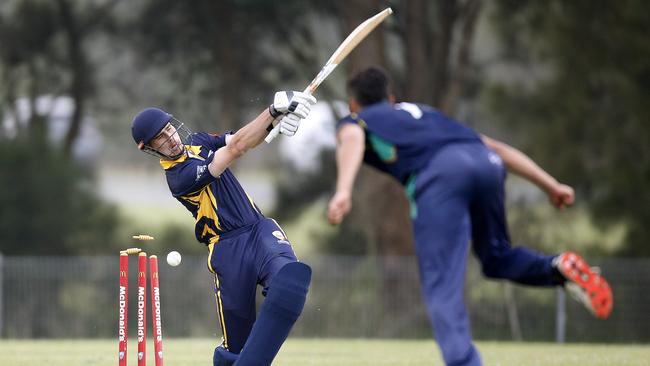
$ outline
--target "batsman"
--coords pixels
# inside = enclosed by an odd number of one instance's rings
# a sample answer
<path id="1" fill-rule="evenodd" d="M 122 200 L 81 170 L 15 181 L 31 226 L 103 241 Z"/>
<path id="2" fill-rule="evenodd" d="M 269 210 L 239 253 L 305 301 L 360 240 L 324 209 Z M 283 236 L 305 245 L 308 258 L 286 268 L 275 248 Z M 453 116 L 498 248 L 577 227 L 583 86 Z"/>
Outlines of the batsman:
<path id="1" fill-rule="evenodd" d="M 490 278 L 510 280 L 521 284 L 542 287 L 563 286 L 598 318 L 607 318 L 612 310 L 612 292 L 606 281 L 577 254 L 568 252 L 557 255 L 544 255 L 523 247 L 513 247 L 510 242 L 504 204 L 506 169 L 534 183 L 545 192 L 554 206 L 562 208 L 574 202 L 573 188 L 557 181 L 519 150 L 478 133 L 428 106 L 411 103 L 396 103 L 390 94 L 387 74 L 378 68 L 369 68 L 357 74 L 348 82 L 350 114 L 338 123 L 336 160 L 338 173 L 335 193 L 328 206 L 328 218 L 331 224 L 339 224 L 352 208 L 352 189 L 360 164 L 364 162 L 392 176 L 403 185 L 409 201 L 421 282 L 421 291 L 446 365 L 481 365 L 480 356 L 472 343 L 470 325 L 463 298 L 466 261 L 470 243 L 482 266 L 483 273 Z"/>
<path id="2" fill-rule="evenodd" d="M 261 366 L 270 365 L 303 309 L 311 278 L 310 266 L 298 261 L 290 243 L 284 232 L 274 220 L 266 217 L 244 190 L 228 167 L 262 141 L 276 124 L 283 135 L 293 137 L 302 119 L 307 117 L 316 99 L 309 94 L 283 91 L 275 94 L 273 103 L 250 122 L 236 132 L 223 134 L 193 133 L 182 123 L 164 110 L 157 108 L 147 108 L 138 113 L 132 121 L 132 136 L 139 149 L 158 158 L 172 195 L 191 213 L 195 220 L 195 236 L 208 250 L 207 267 L 214 275 L 216 302 L 223 339 L 221 344 L 214 349 L 213 365 Z M 262 286 L 265 298 L 258 316 L 256 312 L 256 291 L 258 284 Z"/>

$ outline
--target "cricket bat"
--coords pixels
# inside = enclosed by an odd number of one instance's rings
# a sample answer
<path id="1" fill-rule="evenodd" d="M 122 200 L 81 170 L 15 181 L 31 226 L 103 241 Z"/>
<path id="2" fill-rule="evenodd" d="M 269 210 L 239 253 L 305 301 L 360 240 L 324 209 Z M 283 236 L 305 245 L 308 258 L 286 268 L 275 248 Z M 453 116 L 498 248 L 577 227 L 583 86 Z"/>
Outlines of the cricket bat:
<path id="1" fill-rule="evenodd" d="M 393 13 L 391 7 L 386 9 L 366 20 L 354 29 L 335 51 L 317 75 L 311 82 L 304 91 L 304 93 L 313 94 L 319 86 L 329 75 L 366 36 L 373 30 L 387 17 Z M 264 140 L 269 143 L 276 138 L 280 130 L 280 123 L 278 123 Z"/>

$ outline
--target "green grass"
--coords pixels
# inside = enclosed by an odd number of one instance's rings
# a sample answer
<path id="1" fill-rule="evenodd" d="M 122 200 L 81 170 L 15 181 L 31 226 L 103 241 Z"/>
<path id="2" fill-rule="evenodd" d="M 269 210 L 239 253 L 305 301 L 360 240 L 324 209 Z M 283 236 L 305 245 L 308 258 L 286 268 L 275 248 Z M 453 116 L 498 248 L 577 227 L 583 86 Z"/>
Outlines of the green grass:
<path id="1" fill-rule="evenodd" d="M 442 365 L 439 353 L 432 340 L 408 340 L 404 341 L 390 340 L 292 339 L 285 344 L 273 365 L 292 366 L 317 366 Z M 483 356 L 484 364 L 497 366 L 520 365 L 588 365 L 592 366 L 603 365 L 647 365 L 650 358 L 650 347 L 642 345 L 571 344 L 561 345 L 541 343 L 477 342 L 478 347 Z M 0 340 L 0 365 L 23 366 L 41 365 L 64 366 L 115 365 L 117 360 L 117 344 L 115 340 Z M 165 364 L 169 366 L 211 365 L 212 351 L 216 341 L 204 339 L 168 339 L 164 341 Z M 134 338 L 129 344 L 129 365 L 135 365 L 135 352 L 137 345 Z M 148 365 L 154 365 L 151 340 L 148 344 Z"/>

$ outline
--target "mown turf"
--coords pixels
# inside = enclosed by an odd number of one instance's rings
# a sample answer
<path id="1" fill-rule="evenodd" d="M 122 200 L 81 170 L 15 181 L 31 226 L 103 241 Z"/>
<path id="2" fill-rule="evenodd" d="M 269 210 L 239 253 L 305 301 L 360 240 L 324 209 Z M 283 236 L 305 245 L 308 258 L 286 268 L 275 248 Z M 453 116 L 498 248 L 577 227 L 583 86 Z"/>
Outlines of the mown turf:
<path id="1" fill-rule="evenodd" d="M 361 366 L 392 365 L 442 365 L 439 354 L 433 342 L 424 340 L 391 340 L 291 339 L 282 349 L 274 365 L 299 366 Z M 650 345 L 554 344 L 538 343 L 478 342 L 477 344 L 486 365 L 504 366 L 537 365 L 589 366 L 606 365 L 650 365 Z M 117 365 L 117 343 L 113 340 L 0 340 L 0 365 L 23 366 L 41 365 L 62 366 Z M 215 341 L 206 339 L 166 339 L 164 343 L 165 366 L 207 366 L 212 364 L 211 359 Z M 134 339 L 129 341 L 129 365 L 136 365 L 135 352 L 137 345 Z M 148 345 L 148 365 L 154 365 L 151 341 Z"/>

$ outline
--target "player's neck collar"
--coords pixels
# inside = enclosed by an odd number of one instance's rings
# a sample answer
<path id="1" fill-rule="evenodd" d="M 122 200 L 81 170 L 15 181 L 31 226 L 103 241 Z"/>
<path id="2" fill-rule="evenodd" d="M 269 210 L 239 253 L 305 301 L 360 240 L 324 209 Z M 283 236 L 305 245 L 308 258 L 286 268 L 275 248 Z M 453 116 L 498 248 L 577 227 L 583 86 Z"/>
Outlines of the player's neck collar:
<path id="1" fill-rule="evenodd" d="M 171 168 L 185 161 L 189 158 L 195 158 L 203 160 L 205 159 L 200 156 L 201 146 L 192 146 L 186 145 L 186 151 L 178 158 L 174 160 L 169 160 L 161 159 L 160 164 L 164 170 L 172 169 Z"/>

